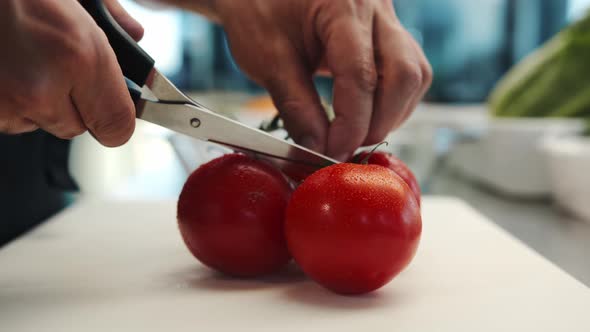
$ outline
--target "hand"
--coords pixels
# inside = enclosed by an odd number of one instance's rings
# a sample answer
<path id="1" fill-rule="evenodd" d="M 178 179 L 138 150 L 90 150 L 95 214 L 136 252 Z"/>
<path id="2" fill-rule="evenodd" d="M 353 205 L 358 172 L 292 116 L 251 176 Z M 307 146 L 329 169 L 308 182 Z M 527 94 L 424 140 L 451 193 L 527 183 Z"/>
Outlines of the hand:
<path id="1" fill-rule="evenodd" d="M 76 0 L 7 0 L 0 2 L 0 33 L 5 44 L 0 59 L 0 132 L 12 134 L 28 132 L 41 128 L 61 138 L 70 139 L 88 130 L 105 146 L 117 146 L 126 142 L 134 131 L 135 110 L 114 53 L 105 36 L 89 15 Z M 141 39 L 143 28 L 125 12 L 116 0 L 104 0 L 107 6 L 117 21 L 134 39 Z"/>
<path id="2" fill-rule="evenodd" d="M 389 131 L 398 126 L 408 117 L 431 84 L 432 70 L 421 49 L 397 19 L 391 0 L 280 0 L 254 0 L 250 1 L 218 0 L 214 3 L 217 19 L 226 30 L 233 55 L 240 67 L 256 82 L 268 89 L 290 134 L 297 142 L 341 160 L 347 159 L 359 146 L 375 144 L 383 140 Z M 332 123 L 328 122 L 311 78 L 317 73 L 328 73 L 334 77 L 334 109 L 336 116 Z"/>

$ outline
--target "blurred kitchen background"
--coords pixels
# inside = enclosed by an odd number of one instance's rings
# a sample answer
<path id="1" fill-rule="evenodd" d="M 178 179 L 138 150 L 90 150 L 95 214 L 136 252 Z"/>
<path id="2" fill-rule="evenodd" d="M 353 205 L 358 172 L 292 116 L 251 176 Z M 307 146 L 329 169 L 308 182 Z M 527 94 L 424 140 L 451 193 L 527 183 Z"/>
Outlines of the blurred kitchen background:
<path id="1" fill-rule="evenodd" d="M 583 65 L 590 60 L 590 23 L 573 32 L 583 35 L 576 37 L 557 33 L 586 16 L 590 0 L 394 0 L 399 18 L 423 47 L 433 67 L 435 79 L 425 101 L 405 125 L 388 137 L 390 145 L 383 148 L 398 155 L 415 171 L 424 194 L 460 197 L 509 232 L 586 284 L 590 284 L 590 139 L 583 136 L 590 117 L 590 70 L 583 72 Z M 155 59 L 158 67 L 181 88 L 200 102 L 219 112 L 254 126 L 272 118 L 277 113 L 265 92 L 245 77 L 233 62 L 222 29 L 196 15 L 168 8 L 147 7 L 125 0 L 122 4 L 145 26 L 145 36 L 141 44 Z M 221 154 L 223 150 L 145 123 L 139 123 L 135 135 L 126 146 L 116 149 L 103 148 L 87 134 L 74 140 L 70 164 L 71 170 L 80 186 L 82 197 L 106 197 L 120 199 L 176 199 L 189 172 L 201 163 Z M 331 96 L 331 79 L 322 78 L 315 81 L 322 96 L 329 103 Z M 510 70 L 512 79 L 500 81 Z M 530 100 L 542 100 L 542 105 L 536 104 Z"/>

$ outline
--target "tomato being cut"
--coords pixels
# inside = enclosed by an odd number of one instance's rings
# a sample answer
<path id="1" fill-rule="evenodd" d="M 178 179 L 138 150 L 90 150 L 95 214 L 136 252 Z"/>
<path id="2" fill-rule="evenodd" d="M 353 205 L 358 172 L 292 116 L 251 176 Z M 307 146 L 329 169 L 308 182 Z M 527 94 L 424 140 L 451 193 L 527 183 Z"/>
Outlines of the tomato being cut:
<path id="1" fill-rule="evenodd" d="M 284 219 L 285 211 L 292 189 L 282 173 L 270 165 L 242 154 L 229 154 L 216 159 L 198 168 L 188 179 L 181 193 L 178 204 L 178 222 L 181 234 L 188 248 L 197 259 L 209 267 L 234 276 L 250 277 L 262 275 L 278 270 L 287 263 L 290 259 L 284 236 Z"/>
<path id="2" fill-rule="evenodd" d="M 292 196 L 287 209 L 285 231 L 289 248 L 295 260 L 308 275 L 320 284 L 338 293 L 349 294 L 358 294 L 373 291 L 385 285 L 410 263 L 418 247 L 422 226 L 419 205 L 410 188 L 402 178 L 389 169 L 381 166 L 343 163 L 321 169 L 310 176 L 299 186 Z"/>
<path id="3" fill-rule="evenodd" d="M 392 170 L 402 178 L 408 185 L 414 194 L 419 204 L 421 203 L 421 191 L 417 180 L 415 176 L 408 166 L 403 161 L 391 154 L 378 151 L 373 152 L 362 152 L 356 155 L 353 159 L 360 162 L 366 159 L 368 164 L 380 165 L 388 168 Z"/>

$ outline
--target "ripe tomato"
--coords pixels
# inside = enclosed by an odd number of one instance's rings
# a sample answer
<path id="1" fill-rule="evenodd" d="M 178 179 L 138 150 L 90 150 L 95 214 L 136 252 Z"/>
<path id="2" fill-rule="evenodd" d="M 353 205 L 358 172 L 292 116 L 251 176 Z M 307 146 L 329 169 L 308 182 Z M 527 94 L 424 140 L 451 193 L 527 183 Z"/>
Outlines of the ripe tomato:
<path id="1" fill-rule="evenodd" d="M 415 253 L 419 242 L 422 226 L 419 206 L 408 185 L 392 171 L 381 166 L 344 163 L 321 169 L 306 179 L 294 192 L 287 208 L 285 230 L 288 246 L 295 260 L 310 277 L 325 287 L 338 293 L 349 294 L 357 294 L 369 292 L 379 288 L 387 283 L 408 265 Z"/>
<path id="2" fill-rule="evenodd" d="M 367 161 L 369 164 L 380 165 L 388 168 L 392 170 L 406 182 L 414 194 L 420 206 L 421 203 L 421 191 L 417 180 L 415 176 L 408 166 L 401 160 L 392 154 L 376 151 L 371 154 Z M 359 162 L 365 159 L 371 152 L 361 152 L 352 159 L 359 161 Z"/>
<path id="3" fill-rule="evenodd" d="M 290 260 L 284 236 L 284 214 L 292 189 L 282 173 L 270 165 L 241 154 L 229 154 L 211 161 L 194 171 L 185 183 L 178 202 L 178 223 L 182 237 L 188 248 L 197 259 L 209 267 L 231 275 L 246 277 L 251 277 L 266 274 L 279 269 Z"/>

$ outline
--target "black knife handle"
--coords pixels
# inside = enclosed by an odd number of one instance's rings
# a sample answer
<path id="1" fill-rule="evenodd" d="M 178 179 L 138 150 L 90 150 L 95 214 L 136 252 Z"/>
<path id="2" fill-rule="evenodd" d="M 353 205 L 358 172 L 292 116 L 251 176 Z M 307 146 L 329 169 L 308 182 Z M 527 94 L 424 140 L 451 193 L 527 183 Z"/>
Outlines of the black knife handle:
<path id="1" fill-rule="evenodd" d="M 127 34 L 113 18 L 101 0 L 80 0 L 80 3 L 93 18 L 99 27 L 104 31 L 115 54 L 119 64 L 125 77 L 129 79 L 139 86 L 143 86 L 154 66 L 154 60 Z"/>

